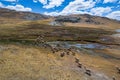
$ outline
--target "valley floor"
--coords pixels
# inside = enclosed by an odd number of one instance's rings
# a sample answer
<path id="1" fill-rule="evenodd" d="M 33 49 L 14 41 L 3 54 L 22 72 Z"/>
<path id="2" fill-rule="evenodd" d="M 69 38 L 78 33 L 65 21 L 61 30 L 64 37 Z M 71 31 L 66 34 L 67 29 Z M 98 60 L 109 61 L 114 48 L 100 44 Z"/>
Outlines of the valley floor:
<path id="1" fill-rule="evenodd" d="M 76 27 L 72 26 L 56 26 L 48 25 L 49 21 L 18 21 L 18 23 L 10 20 L 11 21 L 7 24 L 5 19 L 5 22 L 1 23 L 0 28 L 0 80 L 119 80 L 120 78 L 120 30 L 119 32 L 120 27 L 116 25 L 111 25 L 116 27 L 109 27 L 109 24 L 106 28 L 99 26 L 99 28 L 98 29 L 96 25 L 92 28 L 87 25 L 83 25 Z"/>

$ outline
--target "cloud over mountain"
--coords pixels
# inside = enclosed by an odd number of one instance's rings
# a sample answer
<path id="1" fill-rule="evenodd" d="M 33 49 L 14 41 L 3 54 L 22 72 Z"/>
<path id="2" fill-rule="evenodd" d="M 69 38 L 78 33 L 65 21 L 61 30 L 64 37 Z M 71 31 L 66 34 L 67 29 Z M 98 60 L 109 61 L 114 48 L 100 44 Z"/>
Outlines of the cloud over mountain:
<path id="1" fill-rule="evenodd" d="M 114 3 L 118 1 L 119 0 L 105 0 L 102 2 L 99 0 L 86 0 L 88 1 L 84 0 L 73 0 L 75 1 L 71 1 L 67 6 L 65 6 L 63 10 L 59 12 L 53 11 L 55 12 L 46 12 L 43 14 L 55 16 L 60 15 L 76 14 L 89 14 L 97 16 L 102 16 L 106 17 L 107 16 L 109 18 L 120 20 L 120 17 L 118 17 L 118 14 L 119 16 L 118 11 L 114 11 L 114 9 L 112 9 L 116 6 L 106 6 L 100 5 L 98 6 L 99 3 L 105 4 Z M 117 14 L 116 16 L 113 14 Z M 120 8 L 120 6 L 117 7 Z"/>
<path id="2" fill-rule="evenodd" d="M 120 11 L 116 11 L 109 13 L 106 17 L 114 19 L 120 20 Z"/>
<path id="3" fill-rule="evenodd" d="M 114 19 L 120 20 L 119 14 L 120 8 L 120 1 L 118 0 L 2 0 L 0 4 L 0 8 L 1 7 L 7 8 L 19 11 L 31 11 L 39 13 L 43 13 L 43 14 L 55 16 L 60 15 L 78 14 L 89 14 L 97 16 L 108 17 Z M 13 3 L 15 4 L 12 4 Z"/>

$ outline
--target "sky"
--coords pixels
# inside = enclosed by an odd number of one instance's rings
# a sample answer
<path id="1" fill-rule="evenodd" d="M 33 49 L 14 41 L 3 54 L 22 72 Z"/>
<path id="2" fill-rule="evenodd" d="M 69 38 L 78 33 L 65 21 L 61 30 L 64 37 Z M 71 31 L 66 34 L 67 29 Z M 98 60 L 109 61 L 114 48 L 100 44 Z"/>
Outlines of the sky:
<path id="1" fill-rule="evenodd" d="M 88 14 L 96 16 L 108 17 L 108 18 L 120 20 L 120 0 L 0 0 L 0 7 L 2 8 L 6 8 L 18 11 L 27 11 L 31 12 L 44 14 L 47 15 L 55 16 L 62 15 L 79 14 Z"/>

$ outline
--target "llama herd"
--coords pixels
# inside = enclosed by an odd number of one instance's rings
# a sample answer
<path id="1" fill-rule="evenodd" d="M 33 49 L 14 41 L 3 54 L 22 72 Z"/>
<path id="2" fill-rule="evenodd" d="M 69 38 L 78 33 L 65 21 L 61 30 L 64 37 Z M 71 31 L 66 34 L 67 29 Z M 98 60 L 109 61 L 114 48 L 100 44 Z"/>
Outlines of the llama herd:
<path id="1" fill-rule="evenodd" d="M 76 52 L 75 48 L 70 47 L 72 48 L 66 48 L 68 49 L 64 48 L 63 49 L 60 45 L 60 44 L 55 45 L 57 46 L 51 46 L 51 45 L 46 43 L 46 41 L 44 41 L 44 37 L 46 36 L 41 35 L 43 36 L 39 36 L 36 40 L 37 45 L 38 44 L 42 44 L 42 47 L 47 48 L 49 48 L 52 52 L 53 54 L 58 53 L 59 53 L 60 57 L 62 58 L 67 55 L 71 55 L 74 56 L 75 63 L 78 65 L 76 66 L 85 72 L 83 73 L 89 76 L 90 76 L 94 75 L 91 73 L 94 73 L 80 62 L 79 58 L 76 57 L 75 54 L 76 56 Z M 120 76 L 120 68 L 118 67 L 116 67 L 117 74 L 119 74 Z M 116 80 L 115 76 L 114 78 L 113 76 L 112 80 Z"/>

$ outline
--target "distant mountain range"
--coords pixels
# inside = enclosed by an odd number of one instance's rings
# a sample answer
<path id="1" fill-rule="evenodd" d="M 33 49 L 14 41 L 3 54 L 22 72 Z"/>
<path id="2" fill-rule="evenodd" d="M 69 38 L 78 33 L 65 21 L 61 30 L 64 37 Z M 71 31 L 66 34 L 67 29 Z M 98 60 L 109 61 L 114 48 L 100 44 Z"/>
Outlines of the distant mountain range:
<path id="1" fill-rule="evenodd" d="M 51 24 L 55 25 L 60 24 L 62 23 L 63 25 L 70 26 L 77 26 L 79 27 L 84 26 L 82 27 L 86 26 L 91 27 L 90 25 L 97 27 L 99 26 L 97 25 L 102 25 L 98 27 L 102 27 L 101 26 L 104 28 L 105 27 L 109 28 L 108 27 L 114 28 L 118 28 L 120 25 L 120 21 L 115 20 L 104 17 L 94 16 L 86 14 L 69 15 L 65 16 L 60 16 L 52 17 L 54 16 L 49 16 L 42 14 L 35 13 L 29 12 L 24 12 L 12 10 L 3 8 L 0 8 L 0 22 L 1 20 L 0 24 L 2 21 L 7 21 L 8 19 L 14 19 L 14 21 L 19 20 L 33 20 L 31 21 L 38 20 L 42 20 L 49 19 L 51 23 L 52 21 L 53 23 Z M 8 20 L 10 21 L 12 20 Z"/>

